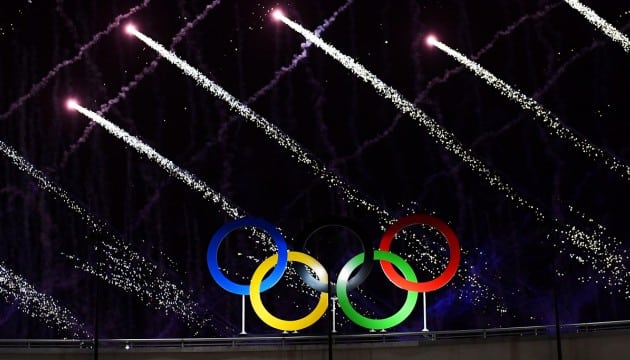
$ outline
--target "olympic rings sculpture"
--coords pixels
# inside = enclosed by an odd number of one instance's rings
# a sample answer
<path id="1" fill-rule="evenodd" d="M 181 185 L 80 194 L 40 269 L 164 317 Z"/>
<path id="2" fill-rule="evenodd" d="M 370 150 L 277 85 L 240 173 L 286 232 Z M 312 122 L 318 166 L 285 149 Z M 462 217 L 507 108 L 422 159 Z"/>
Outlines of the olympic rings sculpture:
<path id="1" fill-rule="evenodd" d="M 363 252 L 351 258 L 341 269 L 334 287 L 329 283 L 328 274 L 324 266 L 311 256 L 301 251 L 289 250 L 284 237 L 274 225 L 260 218 L 246 217 L 229 222 L 220 227 L 211 238 L 207 252 L 207 264 L 211 275 L 218 285 L 227 291 L 239 295 L 248 295 L 253 309 L 260 319 L 269 326 L 284 331 L 297 331 L 311 326 L 325 314 L 329 303 L 329 296 L 337 295 L 340 308 L 347 317 L 356 324 L 365 328 L 377 330 L 391 328 L 403 322 L 412 312 L 416 304 L 419 292 L 429 292 L 437 290 L 447 284 L 455 275 L 460 262 L 461 255 L 459 241 L 453 230 L 441 220 L 430 215 L 416 214 L 401 218 L 387 229 L 381 239 L 378 250 L 373 250 L 357 228 L 348 223 L 338 223 L 314 226 L 299 242 L 303 250 L 314 233 L 328 226 L 338 226 L 351 230 L 352 234 L 362 241 Z M 449 249 L 449 261 L 444 271 L 433 280 L 419 282 L 413 268 L 400 256 L 389 251 L 395 235 L 406 227 L 418 224 L 429 225 L 438 231 L 447 241 Z M 278 252 L 260 263 L 252 276 L 249 284 L 239 284 L 232 281 L 224 275 L 218 264 L 218 251 L 221 243 L 230 232 L 247 227 L 252 227 L 267 233 L 277 245 Z M 272 315 L 262 303 L 261 293 L 273 287 L 282 277 L 289 262 L 294 262 L 299 275 L 304 279 L 305 283 L 321 294 L 315 307 L 308 315 L 296 320 L 285 320 Z M 375 259 L 379 261 L 380 266 L 387 278 L 396 286 L 408 292 L 405 302 L 397 312 L 386 318 L 376 319 L 367 317 L 359 313 L 350 302 L 348 293 L 362 283 L 368 277 Z M 315 273 L 317 280 L 306 269 L 306 265 Z M 354 271 L 361 266 L 360 271 Z"/>

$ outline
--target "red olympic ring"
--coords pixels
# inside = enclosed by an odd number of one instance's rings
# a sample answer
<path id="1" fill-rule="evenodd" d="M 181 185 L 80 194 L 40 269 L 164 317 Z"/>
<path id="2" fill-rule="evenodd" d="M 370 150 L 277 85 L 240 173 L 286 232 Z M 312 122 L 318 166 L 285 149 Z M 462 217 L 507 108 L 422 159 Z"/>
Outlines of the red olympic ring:
<path id="1" fill-rule="evenodd" d="M 401 218 L 389 227 L 382 237 L 379 250 L 386 251 L 390 251 L 391 244 L 396 234 L 404 228 L 416 224 L 422 224 L 429 225 L 438 230 L 447 241 L 449 248 L 449 262 L 445 270 L 435 279 L 424 282 L 415 282 L 407 280 L 398 273 L 390 262 L 380 260 L 381 267 L 389 280 L 400 288 L 408 291 L 423 292 L 430 292 L 439 289 L 449 282 L 454 277 L 460 262 L 460 247 L 458 239 L 455 233 L 446 223 L 439 219 L 429 215 L 420 214 L 416 214 Z"/>

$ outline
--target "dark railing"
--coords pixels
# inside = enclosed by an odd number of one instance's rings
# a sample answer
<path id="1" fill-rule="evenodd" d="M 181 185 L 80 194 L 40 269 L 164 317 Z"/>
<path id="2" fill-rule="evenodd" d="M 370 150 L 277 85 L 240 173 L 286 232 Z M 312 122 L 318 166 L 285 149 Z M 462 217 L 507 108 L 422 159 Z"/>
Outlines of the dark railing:
<path id="1" fill-rule="evenodd" d="M 138 339 L 99 339 L 99 346 L 102 350 L 113 349 L 176 349 L 214 347 L 279 346 L 310 345 L 320 345 L 329 343 L 327 335 L 320 335 L 314 336 L 289 333 L 266 336 L 242 336 L 226 338 Z M 390 343 L 415 341 L 419 342 L 464 339 L 484 339 L 496 337 L 515 337 L 555 336 L 555 325 L 533 326 L 503 328 L 416 332 L 378 332 L 359 334 L 334 334 L 333 339 L 333 344 Z M 0 339 L 0 350 L 5 349 L 79 349 L 89 350 L 93 348 L 94 339 Z M 561 325 L 560 329 L 562 334 L 603 332 L 625 330 L 630 331 L 630 320 L 618 321 L 569 324 Z"/>

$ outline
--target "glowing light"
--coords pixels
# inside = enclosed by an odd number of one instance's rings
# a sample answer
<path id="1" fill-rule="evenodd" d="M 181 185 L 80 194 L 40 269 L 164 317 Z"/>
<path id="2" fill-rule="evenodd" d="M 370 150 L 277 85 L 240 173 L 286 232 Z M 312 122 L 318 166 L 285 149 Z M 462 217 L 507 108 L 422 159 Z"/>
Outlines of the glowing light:
<path id="1" fill-rule="evenodd" d="M 590 158 L 596 161 L 600 161 L 604 164 L 613 172 L 618 174 L 627 181 L 630 181 L 630 166 L 621 162 L 614 156 L 594 145 L 562 124 L 556 115 L 552 113 L 535 100 L 509 85 L 485 69 L 479 64 L 460 53 L 456 50 L 435 39 L 433 45 L 435 46 L 453 58 L 458 61 L 491 86 L 500 91 L 500 93 L 519 104 L 523 109 L 532 111 L 536 119 L 540 120 L 550 133 L 560 138 L 569 142 L 575 148 Z"/>
<path id="2" fill-rule="evenodd" d="M 66 101 L 66 108 L 69 110 L 76 110 L 76 107 L 78 104 L 77 100 L 73 98 L 71 98 Z"/>
<path id="3" fill-rule="evenodd" d="M 626 297 L 630 297 L 629 283 L 625 276 L 629 272 L 625 263 L 626 257 L 620 253 L 621 246 L 618 240 L 607 236 L 601 226 L 594 230 L 582 230 L 571 224 L 563 224 L 556 218 L 547 218 L 539 207 L 529 201 L 489 168 L 458 140 L 454 135 L 443 128 L 430 117 L 401 95 L 398 91 L 386 84 L 360 64 L 300 25 L 284 16 L 279 19 L 340 63 L 358 77 L 375 88 L 378 94 L 391 101 L 398 110 L 416 120 L 420 126 L 426 129 L 431 137 L 463 162 L 483 179 L 492 187 L 501 192 L 518 206 L 530 210 L 541 223 L 551 225 L 551 232 L 559 235 L 572 245 L 572 253 L 574 257 L 581 251 L 589 257 L 591 265 L 597 272 L 609 285 L 618 287 L 620 291 L 625 291 Z M 440 42 L 436 39 L 433 44 L 437 46 Z"/>
<path id="4" fill-rule="evenodd" d="M 582 15 L 592 24 L 613 40 L 619 43 L 627 53 L 630 53 L 630 40 L 628 37 L 602 18 L 590 8 L 583 4 L 577 0 L 563 0 Z"/>
<path id="5" fill-rule="evenodd" d="M 125 26 L 125 31 L 126 33 L 131 35 L 138 31 L 135 25 L 131 23 L 130 23 Z"/>
<path id="6" fill-rule="evenodd" d="M 437 40 L 436 36 L 431 34 L 432 35 L 427 36 L 426 41 L 427 45 L 432 46 L 434 45 Z"/>
<path id="7" fill-rule="evenodd" d="M 272 13 L 272 17 L 276 20 L 281 20 L 284 16 L 283 12 L 279 9 L 275 9 Z"/>

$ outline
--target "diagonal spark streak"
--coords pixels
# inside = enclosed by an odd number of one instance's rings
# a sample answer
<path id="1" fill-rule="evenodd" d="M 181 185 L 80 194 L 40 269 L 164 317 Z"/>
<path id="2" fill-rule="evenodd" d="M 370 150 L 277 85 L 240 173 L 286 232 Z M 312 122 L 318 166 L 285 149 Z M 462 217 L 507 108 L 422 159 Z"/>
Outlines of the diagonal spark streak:
<path id="1" fill-rule="evenodd" d="M 93 216 L 63 189 L 51 181 L 39 170 L 15 151 L 15 150 L 0 140 L 0 149 L 14 165 L 37 181 L 39 187 L 47 191 L 62 202 L 71 210 L 79 215 L 90 227 L 92 231 L 104 235 L 111 243 L 102 242 L 101 245 L 109 251 L 105 253 L 107 261 L 102 259 L 96 269 L 105 268 L 109 271 L 98 271 L 87 264 L 82 264 L 75 256 L 66 256 L 74 261 L 76 266 L 106 281 L 127 291 L 134 293 L 143 300 L 152 302 L 159 307 L 173 312 L 188 321 L 189 324 L 201 328 L 204 322 L 198 316 L 194 310 L 199 306 L 190 300 L 182 289 L 159 274 L 156 266 L 133 251 L 108 231 L 107 225 Z M 117 279 L 130 278 L 138 279 L 138 282 L 121 281 L 113 281 Z M 142 288 L 137 284 L 145 284 Z"/>
<path id="2" fill-rule="evenodd" d="M 303 51 L 293 57 L 291 63 L 275 72 L 274 78 L 248 98 L 245 102 L 245 104 L 249 105 L 259 98 L 275 86 L 279 81 L 281 77 L 296 68 L 301 61 L 306 58 L 308 50 L 312 45 L 310 41 L 306 41 L 300 45 L 302 50 Z M 348 0 L 320 25 L 313 32 L 318 35 L 325 31 L 336 19 L 338 15 L 351 6 L 354 0 Z"/>
<path id="3" fill-rule="evenodd" d="M 569 5 L 576 10 L 588 20 L 592 24 L 613 40 L 620 44 L 627 53 L 630 53 L 630 39 L 612 25 L 602 18 L 590 8 L 577 0 L 563 0 Z"/>
<path id="4" fill-rule="evenodd" d="M 396 90 L 386 84 L 360 64 L 300 25 L 284 16 L 281 12 L 277 11 L 274 16 L 310 41 L 361 79 L 374 87 L 378 94 L 391 101 L 398 110 L 415 120 L 428 131 L 429 135 L 445 148 L 459 158 L 490 185 L 501 192 L 518 206 L 528 209 L 533 213 L 538 221 L 549 226 L 554 234 L 563 239 L 568 239 L 573 247 L 573 251 L 580 250 L 588 254 L 590 258 L 590 264 L 605 281 L 607 285 L 617 287 L 625 293 L 626 297 L 630 297 L 629 280 L 627 276 L 627 258 L 624 252 L 619 250 L 620 244 L 615 238 L 609 239 L 601 226 L 594 230 L 583 230 L 571 224 L 562 224 L 557 218 L 546 218 L 541 209 L 529 201 L 490 169 L 468 149 L 452 134 L 443 128 L 430 117 L 405 98 Z M 572 252 L 571 257 L 580 257 Z M 602 276 L 607 273 L 607 277 Z"/>
<path id="5" fill-rule="evenodd" d="M 612 171 L 617 173 L 625 180 L 630 180 L 630 166 L 619 161 L 616 157 L 597 147 L 562 124 L 556 115 L 552 113 L 535 100 L 509 85 L 485 69 L 479 64 L 469 59 L 462 54 L 436 39 L 430 43 L 449 55 L 472 71 L 476 75 L 484 80 L 490 85 L 500 91 L 500 93 L 519 104 L 523 109 L 530 110 L 546 127 L 552 134 L 562 139 L 570 142 L 575 148 L 594 160 L 603 162 Z"/>
<path id="6" fill-rule="evenodd" d="M 86 330 L 84 325 L 67 309 L 63 307 L 53 298 L 45 294 L 38 291 L 20 275 L 15 273 L 0 263 L 0 296 L 5 298 L 10 303 L 15 302 L 20 310 L 32 317 L 41 321 L 49 326 L 54 325 L 64 333 L 76 338 L 92 337 Z"/>
<path id="7" fill-rule="evenodd" d="M 148 145 L 98 114 L 74 102 L 69 106 L 76 110 L 101 126 L 111 134 L 120 139 L 140 153 L 156 163 L 172 176 L 200 193 L 204 199 L 209 200 L 218 205 L 222 211 L 231 218 L 239 218 L 244 216 L 244 212 L 236 206 L 231 204 L 229 200 L 213 189 L 207 184 L 185 169 L 181 168 Z"/>
<path id="8" fill-rule="evenodd" d="M 36 180 L 40 188 L 44 189 L 62 201 L 70 209 L 81 217 L 95 232 L 106 233 L 105 227 L 100 221 L 95 218 L 69 195 L 66 191 L 58 186 L 47 178 L 44 173 L 37 169 L 29 162 L 20 155 L 11 147 L 2 141 L 0 141 L 0 149 L 9 160 L 20 170 L 25 173 L 26 173 Z"/>

